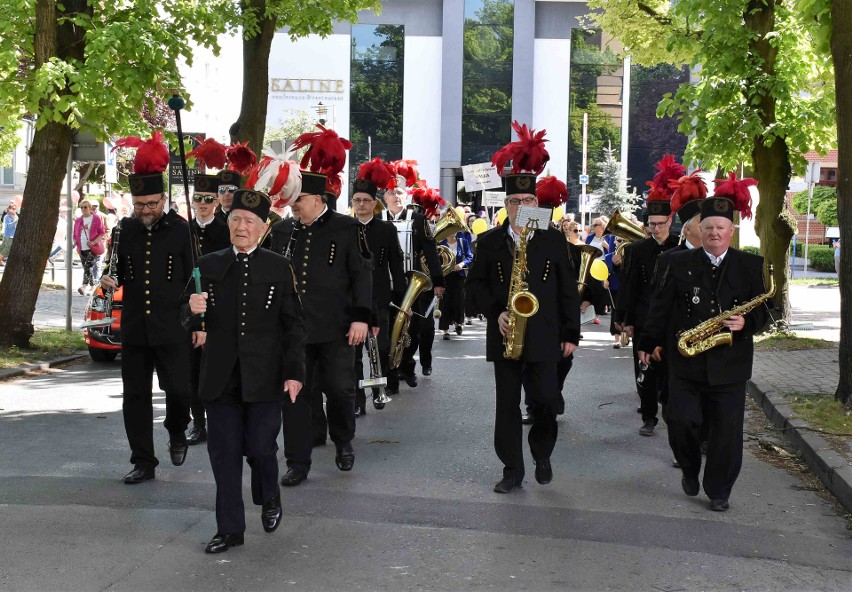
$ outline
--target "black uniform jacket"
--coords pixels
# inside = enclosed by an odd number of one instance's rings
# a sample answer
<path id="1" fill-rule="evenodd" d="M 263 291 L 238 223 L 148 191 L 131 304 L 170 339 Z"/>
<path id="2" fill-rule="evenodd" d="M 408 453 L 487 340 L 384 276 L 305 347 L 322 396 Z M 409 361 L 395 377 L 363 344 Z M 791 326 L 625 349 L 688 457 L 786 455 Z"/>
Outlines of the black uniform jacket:
<path id="1" fill-rule="evenodd" d="M 271 234 L 272 251 L 282 254 L 289 253 L 296 279 L 296 286 L 303 305 L 308 343 L 324 343 L 344 338 L 352 322 L 370 323 L 372 307 L 372 288 L 371 257 L 361 223 L 349 216 L 328 210 L 307 227 L 293 218 L 284 219 L 273 226 Z"/>
<path id="2" fill-rule="evenodd" d="M 430 278 L 434 287 L 445 287 L 445 281 L 441 265 L 441 261 L 437 253 L 437 245 L 434 239 L 428 219 L 419 207 L 409 210 L 411 221 L 411 234 L 413 258 L 412 269 L 426 273 Z M 423 269 L 421 261 L 421 254 L 426 258 L 428 269 Z"/>
<path id="3" fill-rule="evenodd" d="M 744 329 L 733 334 L 732 346 L 719 346 L 693 358 L 683 357 L 676 349 L 677 334 L 764 293 L 763 272 L 763 258 L 730 248 L 716 272 L 703 249 L 699 248 L 673 254 L 659 281 L 659 286 L 654 295 L 644 332 L 639 345 L 640 351 L 652 352 L 657 346 L 662 346 L 671 372 L 681 378 L 713 385 L 722 385 L 745 381 L 751 377 L 753 354 L 753 334 L 765 324 L 768 317 L 767 309 L 763 304 L 746 315 Z"/>
<path id="4" fill-rule="evenodd" d="M 199 384 L 199 398 L 210 402 L 220 396 L 238 361 L 242 383 L 242 399 L 246 402 L 274 401 L 284 398 L 284 380 L 305 381 L 305 328 L 301 304 L 295 291 L 292 267 L 284 257 L 260 248 L 253 251 L 246 266 L 237 260 L 234 250 L 230 247 L 204 256 L 199 261 L 203 290 L 208 293 L 205 321 L 207 336 L 203 350 Z"/>
<path id="5" fill-rule="evenodd" d="M 121 342 L 136 345 L 163 345 L 185 340 L 188 336 L 181 323 L 181 305 L 186 302 L 185 287 L 190 280 L 193 268 L 188 223 L 173 211 L 168 211 L 149 230 L 135 218 L 123 218 L 121 225 L 116 269 L 109 271 L 124 288 L 122 305 Z"/>
<path id="6" fill-rule="evenodd" d="M 527 246 L 527 272 L 526 281 L 529 289 L 539 300 L 539 311 L 528 319 L 522 357 L 523 362 L 557 361 L 561 356 L 560 343 L 567 342 L 577 344 L 579 340 L 579 297 L 577 287 L 577 274 L 571 262 L 564 235 L 555 229 L 548 228 L 535 231 Z M 507 308 L 514 257 L 514 242 L 508 233 L 508 222 L 480 235 L 475 244 L 475 253 L 466 280 L 466 296 L 469 309 L 485 315 L 487 320 L 486 357 L 488 361 L 503 360 L 504 346 L 497 319 Z"/>
<path id="7" fill-rule="evenodd" d="M 376 216 L 364 226 L 368 246 L 372 255 L 373 269 L 373 295 L 374 309 L 389 309 L 392 301 L 399 305 L 406 288 L 403 264 L 403 255 L 396 228 L 391 222 L 383 221 L 380 216 Z"/>
<path id="8" fill-rule="evenodd" d="M 204 255 L 227 248 L 231 245 L 230 238 L 229 228 L 226 221 L 220 216 L 214 214 L 213 218 L 208 224 L 203 227 L 199 226 L 196 219 L 192 220 L 193 227 L 193 232 L 198 242 L 200 254 Z"/>
<path id="9" fill-rule="evenodd" d="M 661 245 L 652 236 L 625 247 L 627 264 L 626 282 L 618 292 L 624 295 L 619 298 L 619 303 L 623 305 L 623 320 L 626 325 L 634 326 L 640 329 L 644 328 L 648 311 L 653 293 L 652 282 L 658 256 L 669 249 L 677 246 L 677 240 L 670 237 Z"/>
<path id="10" fill-rule="evenodd" d="M 667 269 L 671 262 L 671 259 L 674 254 L 689 250 L 686 244 L 683 243 L 664 252 L 658 257 L 651 283 L 652 295 L 659 287 L 661 279 L 665 274 Z"/>

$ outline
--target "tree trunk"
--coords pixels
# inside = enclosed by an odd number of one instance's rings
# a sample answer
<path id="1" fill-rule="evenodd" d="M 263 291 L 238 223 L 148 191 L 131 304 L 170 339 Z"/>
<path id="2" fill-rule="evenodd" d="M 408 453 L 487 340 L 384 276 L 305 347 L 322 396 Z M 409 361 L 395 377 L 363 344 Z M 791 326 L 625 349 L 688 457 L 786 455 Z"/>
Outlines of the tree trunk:
<path id="1" fill-rule="evenodd" d="M 229 129 L 231 141 L 249 141 L 249 147 L 259 155 L 262 150 L 266 124 L 269 82 L 269 58 L 278 20 L 272 15 L 260 20 L 258 34 L 251 38 L 243 40 L 243 83 L 241 109 L 238 119 Z M 266 15 L 266 0 L 246 0 L 244 6 L 256 10 L 258 15 Z"/>
<path id="2" fill-rule="evenodd" d="M 773 264 L 776 289 L 776 294 L 771 312 L 774 319 L 790 322 L 791 318 L 788 281 L 789 263 L 787 251 L 795 229 L 795 224 L 785 210 L 785 198 L 792 172 L 787 144 L 783 138 L 774 138 L 769 146 L 764 135 L 753 138 L 752 158 L 754 173 L 759 182 L 760 202 L 756 211 L 755 228 L 761 242 L 761 251 L 768 263 Z M 775 29 L 775 3 L 763 0 L 752 0 L 745 15 L 746 24 L 758 34 L 750 44 L 753 52 L 761 58 L 760 71 L 757 75 L 772 80 L 775 75 L 774 69 L 778 50 L 766 36 Z M 772 129 L 776 123 L 775 98 L 766 93 L 759 96 L 760 116 L 765 129 Z M 747 100 L 754 99 L 748 95 Z"/>
<path id="3" fill-rule="evenodd" d="M 834 0 L 831 4 L 832 30 L 831 37 L 831 49 L 834 62 L 838 145 L 838 168 L 837 183 L 838 213 L 841 241 L 841 254 L 839 274 L 840 284 L 840 310 L 841 318 L 839 364 L 839 382 L 835 395 L 836 399 L 851 407 L 850 396 L 852 392 L 852 258 L 848 254 L 852 240 L 852 151 L 852 14 L 848 1 Z"/>
<path id="4" fill-rule="evenodd" d="M 74 132 L 68 125 L 50 121 L 35 132 L 29 152 L 30 159 L 20 218 L 4 275 L 0 284 L 0 345 L 27 347 L 34 331 L 32 320 L 45 266 L 56 228 L 62 183 L 66 175 L 67 160 Z M 39 68 L 53 56 L 63 59 L 72 57 L 82 61 L 85 45 L 85 30 L 66 20 L 61 26 L 57 24 L 58 19 L 88 10 L 86 0 L 65 0 L 64 9 L 59 11 L 56 2 L 48 0 L 38 0 L 36 4 L 35 67 Z"/>

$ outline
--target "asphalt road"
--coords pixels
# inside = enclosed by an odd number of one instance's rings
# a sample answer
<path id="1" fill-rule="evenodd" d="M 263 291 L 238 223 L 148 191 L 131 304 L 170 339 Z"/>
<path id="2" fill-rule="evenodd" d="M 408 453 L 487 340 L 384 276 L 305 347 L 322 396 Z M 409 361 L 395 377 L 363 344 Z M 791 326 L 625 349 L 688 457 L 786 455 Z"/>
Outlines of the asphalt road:
<path id="1" fill-rule="evenodd" d="M 334 447 L 316 448 L 310 478 L 299 487 L 282 491 L 285 519 L 276 534 L 264 534 L 245 479 L 248 527 L 245 545 L 218 556 L 204 555 L 203 547 L 215 532 L 214 485 L 205 448 L 193 447 L 184 467 L 171 467 L 166 451 L 167 434 L 160 424 L 154 430 L 161 460 L 156 481 L 136 486 L 123 485 L 120 478 L 130 469 L 121 413 L 121 384 L 118 364 L 81 364 L 44 375 L 0 384 L 0 533 L 0 590 L 613 590 L 852 590 L 852 538 L 829 504 L 785 472 L 757 459 L 749 450 L 727 514 L 710 513 L 705 497 L 688 498 L 681 492 L 679 472 L 672 467 L 663 424 L 652 438 L 639 437 L 629 349 L 614 351 L 605 328 L 589 326 L 568 382 L 567 414 L 560 419 L 560 438 L 553 456 L 554 482 L 544 487 L 534 481 L 528 452 L 528 476 L 521 490 L 503 496 L 491 492 L 502 471 L 492 448 L 493 374 L 484 357 L 484 324 L 477 321 L 463 336 L 435 343 L 435 373 L 357 422 L 355 470 L 343 474 L 334 467 Z M 156 393 L 156 424 L 162 423 L 163 394 Z"/>

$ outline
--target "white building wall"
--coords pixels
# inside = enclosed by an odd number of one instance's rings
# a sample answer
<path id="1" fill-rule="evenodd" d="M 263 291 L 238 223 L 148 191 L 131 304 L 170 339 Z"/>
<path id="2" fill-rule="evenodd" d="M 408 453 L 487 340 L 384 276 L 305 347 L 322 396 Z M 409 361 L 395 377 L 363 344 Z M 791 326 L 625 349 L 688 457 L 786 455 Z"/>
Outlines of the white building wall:
<path id="1" fill-rule="evenodd" d="M 533 100 L 533 118 L 531 125 L 537 130 L 546 129 L 549 141 L 546 145 L 550 158 L 546 171 L 566 182 L 567 168 L 569 105 L 570 39 L 535 39 L 535 48 L 534 70 L 535 90 Z"/>
<path id="2" fill-rule="evenodd" d="M 405 37 L 405 52 L 403 102 L 403 158 L 418 160 L 420 175 L 432 186 L 439 187 L 440 177 L 440 170 L 442 71 L 442 41 L 440 37 L 425 36 Z"/>

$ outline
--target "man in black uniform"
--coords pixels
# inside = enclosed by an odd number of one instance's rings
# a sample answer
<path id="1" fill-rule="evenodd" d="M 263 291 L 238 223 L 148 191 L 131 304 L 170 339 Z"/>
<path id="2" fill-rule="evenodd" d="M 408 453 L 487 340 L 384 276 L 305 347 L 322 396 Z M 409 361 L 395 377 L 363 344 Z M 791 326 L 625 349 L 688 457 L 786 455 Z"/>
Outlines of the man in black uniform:
<path id="1" fill-rule="evenodd" d="M 376 164 L 372 162 L 361 166 L 354 184 L 352 204 L 355 217 L 363 226 L 373 263 L 372 278 L 374 317 L 370 330 L 377 331 L 380 362 L 388 381 L 386 392 L 390 394 L 398 393 L 399 379 L 395 372 L 389 372 L 388 364 L 390 341 L 390 302 L 399 304 L 406 287 L 406 282 L 403 270 L 403 256 L 396 229 L 393 224 L 381 219 L 381 206 L 376 197 L 379 187 L 386 187 L 391 178 L 384 163 Z M 356 346 L 355 359 L 356 379 L 364 379 L 363 344 Z M 363 389 L 356 390 L 356 416 L 366 415 L 366 395 Z"/>
<path id="2" fill-rule="evenodd" d="M 653 291 L 652 281 L 658 255 L 677 246 L 677 240 L 671 237 L 669 231 L 671 220 L 670 193 L 655 190 L 647 201 L 648 221 L 652 236 L 626 246 L 624 258 L 627 266 L 625 285 L 620 289 L 625 291 L 623 300 L 624 306 L 623 314 L 624 330 L 634 341 L 633 354 L 636 385 L 640 400 L 643 425 L 638 432 L 644 436 L 651 436 L 658 421 L 658 401 L 665 382 L 664 369 L 662 364 L 655 362 L 649 365 L 639 362 L 637 345 L 645 325 L 648 308 L 650 304 Z"/>
<path id="3" fill-rule="evenodd" d="M 166 407 L 164 426 L 168 431 L 171 461 L 176 466 L 183 465 L 187 451 L 185 430 L 189 422 L 189 354 L 186 331 L 180 323 L 180 309 L 185 300 L 185 287 L 191 278 L 193 266 L 188 223 L 172 210 L 165 214 L 166 200 L 162 173 L 169 163 L 168 150 L 159 140 L 161 134 L 155 131 L 154 138 L 143 143 L 118 141 L 115 146 L 138 146 L 134 164 L 134 172 L 129 179 L 135 217 L 122 219 L 116 269 L 101 278 L 102 288 L 124 287 L 121 324 L 123 400 L 123 415 L 134 467 L 124 478 L 126 484 L 137 484 L 154 478 L 158 460 L 154 453 L 152 389 L 153 372 L 156 368 L 160 387 L 165 391 Z"/>
<path id="4" fill-rule="evenodd" d="M 312 405 L 322 407 L 322 392 L 327 398 L 328 432 L 337 449 L 336 464 L 340 470 L 350 471 L 354 464 L 354 453 L 351 443 L 355 433 L 354 399 L 355 395 L 354 346 L 365 341 L 372 308 L 372 280 L 370 255 L 361 224 L 352 218 L 330 210 L 325 203 L 326 176 L 303 170 L 300 195 L 291 204 L 294 216 L 277 223 L 272 230 L 272 250 L 290 257 L 295 270 L 297 289 L 303 304 L 307 333 L 305 390 L 311 396 L 283 402 L 284 439 L 288 470 L 281 480 L 282 486 L 294 486 L 304 481 L 310 469 L 312 444 L 325 442 L 326 425 L 312 425 Z"/>
<path id="5" fill-rule="evenodd" d="M 226 222 L 228 214 L 232 206 L 234 192 L 242 186 L 242 177 L 237 171 L 231 170 L 221 170 L 218 174 L 219 180 L 218 191 L 220 207 L 217 214 L 223 222 Z"/>
<path id="6" fill-rule="evenodd" d="M 191 313 L 205 315 L 206 340 L 203 351 L 200 393 L 209 417 L 208 451 L 217 487 L 216 502 L 217 532 L 206 548 L 206 553 L 219 553 L 244 543 L 245 519 L 242 492 L 242 459 L 244 455 L 250 467 L 253 504 L 262 506 L 261 519 L 264 530 L 271 533 L 279 526 L 282 514 L 278 484 L 277 437 L 281 427 L 281 405 L 287 391 L 291 400 L 296 399 L 304 381 L 304 357 L 305 331 L 302 311 L 289 262 L 279 255 L 258 247 L 266 231 L 266 219 L 272 202 L 267 195 L 250 189 L 236 191 L 228 222 L 232 246 L 202 257 L 199 261 L 203 293 L 190 296 Z"/>
<path id="7" fill-rule="evenodd" d="M 734 201 L 719 196 L 705 199 L 701 207 L 702 247 L 674 254 L 660 281 L 638 349 L 643 363 L 661 359 L 662 352 L 669 358 L 670 380 L 667 419 L 673 451 L 683 471 L 682 488 L 687 495 L 696 496 L 700 488 L 698 479 L 701 467 L 700 432 L 703 423 L 709 426 L 709 440 L 703 485 L 713 511 L 728 510 L 730 493 L 742 465 L 743 427 L 746 384 L 751 375 L 753 355 L 753 334 L 765 325 L 768 314 L 764 305 L 760 305 L 744 315 L 732 315 L 720 324 L 733 335 L 731 345 L 712 348 L 691 358 L 683 355 L 677 349 L 678 334 L 726 311 L 750 301 L 763 294 L 763 258 L 730 248 L 734 231 L 733 214 L 736 207 Z"/>
<path id="8" fill-rule="evenodd" d="M 535 408 L 534 421 L 529 434 L 529 445 L 536 465 L 535 474 L 537 482 L 544 485 L 552 480 L 551 454 L 557 439 L 556 415 L 558 402 L 557 365 L 559 359 L 573 354 L 579 339 L 579 297 L 564 235 L 551 227 L 549 218 L 540 222 L 540 227 L 527 237 L 525 280 L 538 301 L 539 311 L 527 319 L 522 355 L 518 360 L 506 359 L 503 339 L 509 328 L 508 301 L 516 250 L 522 229 L 515 224 L 519 206 L 537 206 L 535 177 L 544 167 L 547 155 L 541 137 L 517 143 L 526 151 L 544 152 L 545 160 L 537 164 L 517 153 L 510 156 L 513 162 L 513 173 L 506 176 L 506 219 L 503 224 L 479 235 L 475 253 L 465 284 L 469 309 L 487 317 L 486 359 L 494 364 L 497 403 L 494 436 L 495 451 L 503 464 L 503 478 L 493 487 L 496 493 L 507 493 L 521 485 L 525 474 L 522 440 L 523 432 L 520 407 L 522 379 L 526 382 L 527 392 Z M 528 162 L 528 170 L 518 169 L 521 162 Z M 516 121 L 515 128 L 523 139 L 527 134 L 520 131 Z"/>
<path id="9" fill-rule="evenodd" d="M 227 248 L 230 244 L 228 225 L 221 216 L 216 216 L 217 192 L 220 180 L 218 176 L 197 174 L 194 179 L 194 193 L 192 198 L 195 214 L 190 224 L 194 226 L 192 236 L 197 239 L 196 253 L 204 255 Z M 193 423 L 187 437 L 187 444 L 193 445 L 206 441 L 207 435 L 204 406 L 199 397 L 199 377 L 202 349 L 190 344 L 190 406 Z"/>

